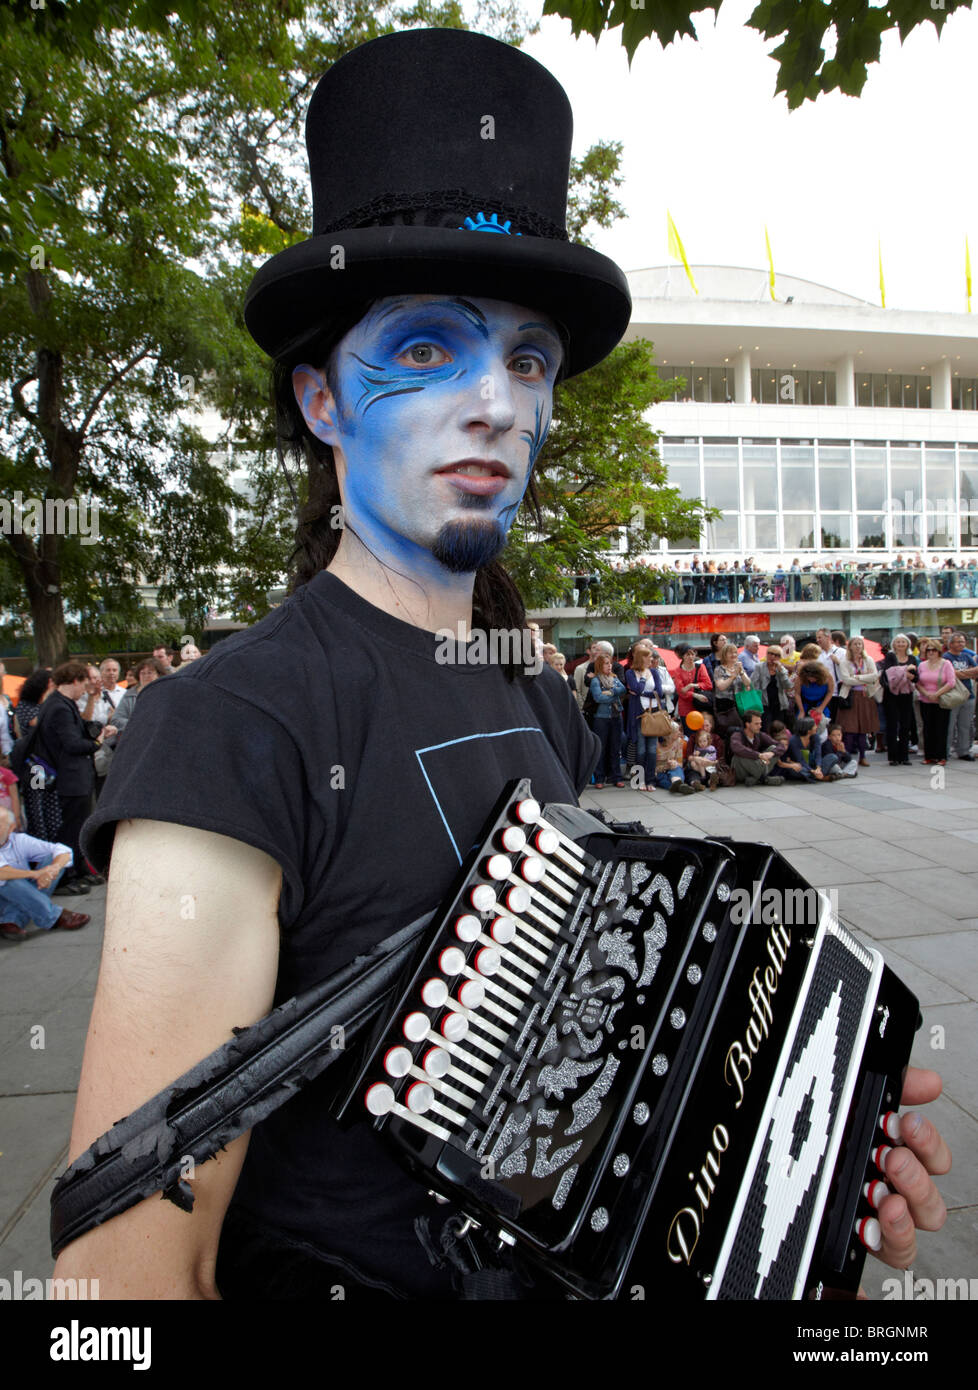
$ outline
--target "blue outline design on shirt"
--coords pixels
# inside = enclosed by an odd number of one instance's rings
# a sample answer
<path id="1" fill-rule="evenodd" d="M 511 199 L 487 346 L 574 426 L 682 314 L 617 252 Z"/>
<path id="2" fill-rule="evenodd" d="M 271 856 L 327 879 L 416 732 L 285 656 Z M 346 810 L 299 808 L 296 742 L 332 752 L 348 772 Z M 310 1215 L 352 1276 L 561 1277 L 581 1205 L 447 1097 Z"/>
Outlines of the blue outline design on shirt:
<path id="1" fill-rule="evenodd" d="M 518 732 L 534 732 L 543 736 L 543 730 L 537 726 L 521 726 L 490 733 L 481 733 L 465 736 L 434 745 L 414 750 L 423 776 L 426 782 L 460 865 L 463 863 L 463 859 L 424 765 L 421 755 L 433 751 L 437 751 L 446 747 L 479 739 L 496 738 Z"/>

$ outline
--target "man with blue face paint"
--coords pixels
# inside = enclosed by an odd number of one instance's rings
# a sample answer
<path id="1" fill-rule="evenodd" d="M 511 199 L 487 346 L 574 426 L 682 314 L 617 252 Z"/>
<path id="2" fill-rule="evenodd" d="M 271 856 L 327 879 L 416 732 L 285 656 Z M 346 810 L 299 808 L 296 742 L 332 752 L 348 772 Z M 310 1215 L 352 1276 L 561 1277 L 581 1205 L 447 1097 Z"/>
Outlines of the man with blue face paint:
<path id="1" fill-rule="evenodd" d="M 298 524 L 292 595 L 260 624 L 227 640 L 178 680 L 146 688 L 82 843 L 92 863 L 111 864 L 104 950 L 71 1141 L 71 1156 L 270 1008 L 315 984 L 439 904 L 507 781 L 528 775 L 540 800 L 573 802 L 587 783 L 597 750 L 568 686 L 552 669 L 469 659 L 468 632 L 525 631 L 524 605 L 498 558 L 549 430 L 554 383 L 599 362 L 623 335 L 631 309 L 625 278 L 608 259 L 568 241 L 564 224 L 572 125 L 566 96 L 546 70 L 513 48 L 470 32 L 422 30 L 379 38 L 340 58 L 316 88 L 307 119 L 315 234 L 262 266 L 246 297 L 245 320 L 273 361 L 281 442 L 308 470 L 308 496 Z M 329 1116 L 329 1072 L 183 1179 L 195 1194 L 192 1215 L 151 1197 L 71 1243 L 58 1259 L 57 1277 L 98 1277 L 103 1298 L 450 1298 L 456 1293 L 430 1200 L 363 1123 L 342 1130 Z M 941 1201 L 921 1168 L 914 1217 L 933 1224 Z M 440 631 L 461 632 L 456 661 L 445 661 Z M 909 1266 L 913 1243 L 890 1250 Z"/>
<path id="2" fill-rule="evenodd" d="M 111 863 L 105 949 L 71 1142 L 72 1159 L 126 1110 L 132 1110 L 230 1035 L 438 905 L 507 780 L 528 775 L 542 800 L 574 801 L 589 779 L 596 749 L 566 682 L 517 653 L 503 661 L 472 660 L 469 633 L 527 632 L 524 604 L 499 560 L 550 427 L 555 384 L 604 358 L 626 330 L 631 303 L 622 271 L 596 252 L 568 242 L 565 221 L 572 120 L 565 94 L 546 70 L 514 48 L 469 32 L 423 29 L 370 42 L 336 62 L 317 87 L 307 117 L 315 234 L 262 266 L 246 298 L 245 322 L 272 359 L 282 445 L 307 467 L 309 493 L 298 524 L 292 595 L 267 618 L 194 664 L 181 681 L 148 688 L 134 717 L 139 733 L 122 745 L 84 842 L 95 863 Z M 193 1216 L 150 1199 L 71 1243 L 59 1258 L 59 1273 L 84 1265 L 107 1297 L 245 1297 L 452 1298 L 452 1272 L 431 1252 L 434 1205 L 364 1124 L 342 1129 L 328 1115 L 326 1089 L 315 1081 L 193 1176 Z M 437 130 L 418 116 L 436 92 Z M 445 631 L 458 635 L 455 658 L 445 661 Z"/>

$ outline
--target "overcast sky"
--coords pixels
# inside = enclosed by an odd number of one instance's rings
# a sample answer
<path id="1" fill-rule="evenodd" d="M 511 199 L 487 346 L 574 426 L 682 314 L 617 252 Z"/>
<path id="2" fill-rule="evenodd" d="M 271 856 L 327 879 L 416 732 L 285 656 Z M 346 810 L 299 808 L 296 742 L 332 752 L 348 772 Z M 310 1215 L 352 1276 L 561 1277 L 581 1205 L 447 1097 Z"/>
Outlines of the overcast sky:
<path id="1" fill-rule="evenodd" d="M 654 39 L 643 41 L 629 70 L 618 30 L 603 35 L 597 46 L 591 38 L 573 39 L 568 20 L 548 17 L 524 49 L 547 66 L 567 90 L 575 115 L 575 156 L 600 139 L 623 141 L 625 182 L 620 197 L 628 217 L 595 237 L 595 245 L 628 270 L 667 262 L 666 207 L 676 220 L 690 263 L 765 266 L 764 224 L 769 228 L 776 269 L 879 303 L 878 239 L 882 241 L 887 307 L 965 312 L 964 239 L 969 236 L 976 286 L 973 307 L 978 313 L 978 219 L 975 168 L 975 91 L 978 68 L 978 15 L 966 10 L 949 15 L 940 40 L 929 22 L 915 30 L 904 45 L 888 37 L 858 100 L 833 93 L 790 113 L 783 96 L 774 96 L 777 65 L 766 53 L 777 45 L 744 25 L 754 0 L 724 0 L 716 27 L 708 10 L 694 20 L 699 36 L 662 49 Z"/>

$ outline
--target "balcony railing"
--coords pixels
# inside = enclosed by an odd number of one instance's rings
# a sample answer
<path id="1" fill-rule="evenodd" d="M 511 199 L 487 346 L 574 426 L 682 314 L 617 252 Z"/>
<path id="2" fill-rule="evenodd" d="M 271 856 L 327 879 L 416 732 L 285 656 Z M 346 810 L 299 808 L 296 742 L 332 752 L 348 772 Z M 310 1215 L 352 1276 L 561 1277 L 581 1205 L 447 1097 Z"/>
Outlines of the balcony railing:
<path id="1" fill-rule="evenodd" d="M 649 597 L 637 595 L 639 602 L 697 606 L 718 604 L 825 603 L 883 600 L 898 603 L 927 603 L 978 599 L 978 561 L 963 567 L 933 569 L 884 566 L 839 570 L 816 564 L 803 567 L 800 573 L 786 570 L 728 569 L 722 572 L 656 571 L 648 567 Z M 581 576 L 570 581 L 560 606 L 579 607 L 599 605 L 601 598 L 597 576 Z M 660 584 L 661 592 L 656 599 L 652 591 Z"/>

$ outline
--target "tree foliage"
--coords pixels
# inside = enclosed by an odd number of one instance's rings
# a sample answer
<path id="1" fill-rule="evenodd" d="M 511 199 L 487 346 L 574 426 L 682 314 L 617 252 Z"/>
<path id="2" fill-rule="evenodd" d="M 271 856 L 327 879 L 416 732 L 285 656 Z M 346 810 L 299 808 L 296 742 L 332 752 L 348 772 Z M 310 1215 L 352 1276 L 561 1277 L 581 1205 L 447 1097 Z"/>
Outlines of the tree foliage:
<path id="1" fill-rule="evenodd" d="M 791 110 L 827 91 L 838 90 L 853 97 L 861 94 L 870 64 L 879 61 L 883 34 L 895 29 L 902 41 L 919 25 L 929 20 L 940 35 L 948 15 L 958 8 L 970 8 L 971 0 L 890 0 L 882 4 L 871 4 L 866 0 L 761 0 L 746 22 L 766 39 L 782 39 L 770 55 L 778 65 L 776 92 L 784 92 Z M 630 63 L 641 40 L 655 36 L 664 47 L 682 36 L 697 37 L 691 16 L 709 10 L 718 15 L 721 0 L 712 6 L 686 0 L 545 0 L 543 13 L 569 18 L 575 36 L 586 33 L 597 39 L 604 30 L 621 29 L 621 39 Z M 826 58 L 827 47 L 834 41 L 834 57 Z"/>

